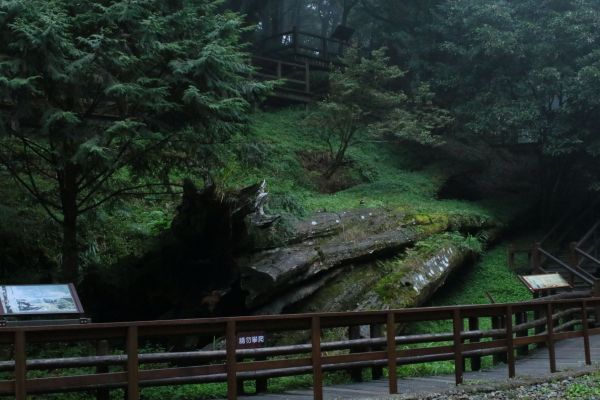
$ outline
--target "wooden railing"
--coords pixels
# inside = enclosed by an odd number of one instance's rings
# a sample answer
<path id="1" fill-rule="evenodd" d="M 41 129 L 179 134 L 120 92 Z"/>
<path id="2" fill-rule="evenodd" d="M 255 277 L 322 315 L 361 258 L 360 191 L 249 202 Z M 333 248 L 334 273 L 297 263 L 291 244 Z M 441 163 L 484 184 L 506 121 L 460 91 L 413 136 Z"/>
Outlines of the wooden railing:
<path id="1" fill-rule="evenodd" d="M 589 266 L 590 262 L 595 268 L 600 268 L 600 259 L 594 255 L 590 254 L 592 252 L 597 252 L 600 245 L 600 241 L 598 233 L 600 226 L 600 221 L 598 221 L 584 234 L 580 240 L 569 244 L 568 260 L 564 261 L 552 254 L 547 250 L 542 247 L 542 242 L 535 242 L 528 254 L 531 262 L 532 272 L 537 273 L 547 273 L 551 266 L 557 267 L 562 275 L 570 281 L 573 286 L 577 279 L 589 288 L 593 290 L 595 295 L 600 295 L 600 279 L 593 273 L 589 271 Z M 519 251 L 513 246 L 509 246 L 508 255 L 508 261 L 509 265 L 514 267 L 515 261 L 515 256 Z"/>
<path id="2" fill-rule="evenodd" d="M 279 55 L 283 56 L 287 53 L 291 53 L 291 55 L 304 57 L 312 62 L 316 62 L 320 67 L 328 67 L 329 63 L 339 64 L 342 55 L 347 43 L 334 39 L 321 36 L 293 28 L 292 30 L 280 33 L 263 39 L 259 47 L 266 55 L 270 56 Z"/>
<path id="3" fill-rule="evenodd" d="M 401 365 L 453 359 L 457 385 L 463 382 L 464 360 L 471 359 L 471 369 L 480 369 L 482 356 L 496 355 L 506 360 L 509 378 L 515 376 L 515 352 L 525 353 L 530 345 L 543 343 L 549 350 L 549 367 L 552 372 L 556 372 L 555 341 L 569 338 L 582 337 L 586 363 L 591 364 L 589 335 L 600 333 L 600 329 L 589 325 L 597 319 L 600 298 L 588 298 L 501 304 L 408 309 L 383 311 L 309 314 L 99 324 L 60 326 L 0 328 L 0 344 L 12 346 L 14 357 L 0 364 L 0 371 L 12 371 L 12 377 L 0 381 L 0 394 L 23 400 L 29 395 L 73 391 L 97 391 L 99 398 L 107 398 L 108 389 L 126 388 L 128 400 L 139 399 L 141 387 L 216 382 L 227 382 L 228 399 L 237 398 L 239 381 L 307 374 L 313 375 L 314 399 L 321 399 L 323 394 L 323 372 L 371 368 L 380 376 L 382 367 L 387 367 L 390 393 L 398 392 L 396 369 Z M 49 359 L 29 358 L 26 350 L 30 345 L 108 340 L 115 349 L 118 343 L 123 343 L 123 353 L 98 356 L 53 358 Z M 186 352 L 140 352 L 146 343 L 182 336 L 194 336 L 202 339 L 221 338 L 215 349 Z M 400 328 L 412 322 L 449 320 L 453 327 L 451 332 L 434 334 L 396 335 Z M 323 331 L 342 327 L 353 333 L 358 326 L 370 326 L 376 337 L 323 342 Z M 300 330 L 308 340 L 304 344 L 280 346 L 269 343 L 277 333 Z M 239 349 L 239 334 L 263 331 L 269 347 Z M 52 370 L 53 374 L 43 377 L 32 377 L 27 372 L 33 370 Z M 96 367 L 89 374 L 76 373 L 68 368 Z M 492 329 L 480 330 L 487 319 L 491 320 Z M 377 337 L 385 331 L 385 337 Z"/>
<path id="4" fill-rule="evenodd" d="M 297 63 L 284 61 L 265 57 L 252 56 L 252 64 L 256 71 L 252 76 L 264 80 L 277 80 L 281 81 L 281 85 L 275 88 L 277 90 L 284 90 L 300 94 L 307 95 L 311 95 L 310 74 L 310 67 L 308 63 Z"/>

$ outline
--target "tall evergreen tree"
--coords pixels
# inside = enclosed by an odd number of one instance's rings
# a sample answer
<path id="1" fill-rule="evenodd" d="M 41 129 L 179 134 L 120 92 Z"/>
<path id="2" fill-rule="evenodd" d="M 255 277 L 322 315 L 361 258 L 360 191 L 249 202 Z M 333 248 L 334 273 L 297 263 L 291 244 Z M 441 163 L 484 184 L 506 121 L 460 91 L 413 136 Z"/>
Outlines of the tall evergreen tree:
<path id="1" fill-rule="evenodd" d="M 215 11 L 219 2 L 202 0 L 80 0 L 2 0 L 0 7 L 0 162 L 14 178 L 63 228 L 62 277 L 67 280 L 78 279 L 78 218 L 83 214 L 120 196 L 162 192 L 169 187 L 168 176 L 172 170 L 206 169 L 212 156 L 212 145 L 226 141 L 232 133 L 243 128 L 251 96 L 264 91 L 267 86 L 248 80 L 251 68 L 239 38 L 242 20 L 234 13 Z"/>

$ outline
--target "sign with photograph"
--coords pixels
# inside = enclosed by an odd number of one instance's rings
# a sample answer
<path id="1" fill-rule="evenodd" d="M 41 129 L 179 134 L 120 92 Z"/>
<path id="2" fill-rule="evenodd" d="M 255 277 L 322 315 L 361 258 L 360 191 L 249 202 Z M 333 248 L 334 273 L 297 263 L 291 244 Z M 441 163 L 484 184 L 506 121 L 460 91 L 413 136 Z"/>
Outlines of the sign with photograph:
<path id="1" fill-rule="evenodd" d="M 0 286 L 0 302 L 2 306 L 2 314 L 6 316 L 53 314 L 82 314 L 83 310 L 73 285 L 69 284 L 51 284 L 47 285 L 12 285 Z"/>
<path id="2" fill-rule="evenodd" d="M 544 290 L 549 290 L 561 288 L 567 288 L 571 287 L 569 283 L 558 273 L 553 273 L 549 274 L 529 275 L 519 276 L 519 277 L 523 283 L 527 286 L 530 291 L 535 293 L 536 292 Z"/>

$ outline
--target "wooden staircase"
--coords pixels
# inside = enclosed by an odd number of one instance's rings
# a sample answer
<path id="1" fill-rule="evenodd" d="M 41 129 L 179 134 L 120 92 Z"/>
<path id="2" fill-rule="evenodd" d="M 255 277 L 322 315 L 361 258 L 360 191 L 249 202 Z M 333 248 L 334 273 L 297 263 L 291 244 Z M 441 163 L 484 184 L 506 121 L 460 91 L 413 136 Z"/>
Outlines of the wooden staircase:
<path id="1" fill-rule="evenodd" d="M 570 214 L 564 218 L 550 230 L 542 240 L 534 244 L 529 256 L 531 272 L 535 274 L 558 273 L 571 284 L 572 288 L 565 290 L 576 291 L 584 291 L 595 295 L 600 294 L 600 217 L 598 213 L 598 201 L 596 201 L 574 219 Z M 585 232 L 580 231 L 583 226 L 588 227 Z"/>

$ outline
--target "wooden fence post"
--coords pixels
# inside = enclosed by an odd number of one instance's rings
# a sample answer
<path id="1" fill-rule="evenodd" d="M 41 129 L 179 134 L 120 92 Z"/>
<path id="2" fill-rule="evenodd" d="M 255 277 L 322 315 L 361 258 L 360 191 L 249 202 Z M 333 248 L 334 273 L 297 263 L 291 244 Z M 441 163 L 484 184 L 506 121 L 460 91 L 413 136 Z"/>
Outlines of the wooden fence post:
<path id="1" fill-rule="evenodd" d="M 495 330 L 500 328 L 499 317 L 495 316 L 491 316 L 490 318 L 491 322 L 491 327 L 494 331 Z M 500 357 L 498 353 L 494 353 L 492 356 L 493 361 L 492 362 L 494 365 L 500 362 Z"/>
<path id="2" fill-rule="evenodd" d="M 292 38 L 293 42 L 294 54 L 297 55 L 298 53 L 299 48 L 298 37 L 298 30 L 296 26 L 295 25 L 292 29 Z"/>
<path id="3" fill-rule="evenodd" d="M 539 249 L 541 245 L 540 242 L 535 242 L 532 249 L 532 255 L 531 259 L 532 263 L 532 269 L 533 273 L 540 273 L 541 263 L 541 255 Z"/>
<path id="4" fill-rule="evenodd" d="M 268 391 L 268 379 L 266 378 L 257 378 L 255 381 L 255 385 L 256 391 L 255 389 L 256 394 L 265 393 Z M 260 356 L 255 358 L 256 361 L 263 361 L 267 360 L 267 356 Z"/>
<path id="5" fill-rule="evenodd" d="M 305 62 L 305 69 L 304 73 L 305 77 L 305 92 L 308 94 L 310 94 L 311 87 L 310 82 L 310 68 L 308 62 Z"/>
<path id="6" fill-rule="evenodd" d="M 313 377 L 313 398 L 316 400 L 323 400 L 323 381 L 321 359 L 321 331 L 320 318 L 317 316 L 313 316 L 311 323 L 311 337 L 312 355 Z"/>
<path id="7" fill-rule="evenodd" d="M 491 317 L 492 321 L 492 329 L 502 329 L 506 327 L 505 323 L 505 319 L 501 316 L 493 316 L 495 317 Z M 507 362 L 506 353 L 494 353 L 492 357 L 493 357 L 493 363 L 496 364 L 502 362 Z"/>
<path id="8" fill-rule="evenodd" d="M 395 335 L 396 335 L 396 328 L 395 317 L 394 312 L 388 312 L 387 315 L 386 331 L 387 335 L 387 348 L 388 368 L 389 390 L 389 394 L 398 394 L 397 379 L 397 355 Z"/>
<path id="9" fill-rule="evenodd" d="M 96 345 L 96 356 L 103 356 L 108 355 L 109 351 L 109 346 L 107 340 L 99 340 Z M 109 389 L 103 388 L 99 388 L 96 392 L 96 400 L 109 400 L 110 396 Z M 96 374 L 106 373 L 110 372 L 108 366 L 96 366 Z"/>
<path id="10" fill-rule="evenodd" d="M 481 356 L 471 356 L 471 371 L 481 371 Z M 479 321 L 478 317 L 469 317 L 468 321 L 468 325 L 469 331 L 475 331 L 479 330 Z M 478 338 L 471 338 L 470 343 L 480 342 L 480 339 Z"/>
<path id="11" fill-rule="evenodd" d="M 355 367 L 350 369 L 350 374 L 352 382 L 362 382 L 362 367 Z M 350 340 L 360 339 L 360 325 L 348 326 L 348 336 Z M 359 349 L 351 348 L 350 353 L 356 353 L 362 351 Z"/>
<path id="12" fill-rule="evenodd" d="M 512 243 L 508 245 L 507 250 L 507 256 L 508 266 L 510 270 L 514 270 L 516 266 L 515 259 L 515 251 L 516 253 L 515 245 Z"/>
<path id="13" fill-rule="evenodd" d="M 554 340 L 554 327 L 552 309 L 552 303 L 547 303 L 546 313 L 547 325 L 547 343 L 549 355 L 550 366 L 550 370 L 552 373 L 556 372 L 556 362 Z"/>
<path id="14" fill-rule="evenodd" d="M 20 329 L 15 332 L 14 342 L 15 376 L 15 396 L 16 400 L 26 400 L 27 396 L 26 383 L 26 343 L 25 332 Z"/>
<path id="15" fill-rule="evenodd" d="M 237 400 L 237 393 L 236 352 L 237 343 L 236 330 L 236 324 L 235 320 L 228 320 L 226 326 L 226 355 L 227 377 L 227 386 L 228 400 Z"/>
<path id="16" fill-rule="evenodd" d="M 583 333 L 584 345 L 585 359 L 586 365 L 591 365 L 591 358 L 590 345 L 589 334 L 588 315 L 587 304 L 586 300 L 583 300 L 582 305 L 582 329 Z"/>
<path id="17" fill-rule="evenodd" d="M 128 382 L 127 387 L 127 396 L 128 400 L 139 400 L 140 396 L 139 385 L 139 373 L 138 350 L 138 327 L 134 325 L 128 327 L 126 344 L 127 350 L 127 378 Z"/>
<path id="18" fill-rule="evenodd" d="M 534 320 L 537 320 L 543 318 L 545 314 L 544 310 L 537 307 L 536 307 L 534 311 Z M 535 326 L 534 331 L 535 335 L 538 335 L 542 333 L 545 329 L 543 325 L 544 324 L 542 324 Z M 546 345 L 542 342 L 538 342 L 536 346 L 538 348 L 542 348 Z M 539 294 L 538 297 L 539 299 Z"/>
<path id="19" fill-rule="evenodd" d="M 383 337 L 382 330 L 382 324 L 370 324 L 370 338 L 378 338 Z M 381 379 L 383 376 L 383 367 L 372 367 L 371 370 L 372 379 L 375 380 Z M 381 350 L 381 346 L 373 346 L 372 351 Z"/>
<path id="20" fill-rule="evenodd" d="M 579 261 L 579 257 L 577 251 L 576 251 L 578 243 L 576 242 L 571 242 L 569 246 L 570 248 L 569 259 L 570 265 L 575 269 L 579 268 L 578 267 Z M 574 286 L 575 277 L 574 273 L 571 272 L 569 278 L 569 283 Z"/>
<path id="21" fill-rule="evenodd" d="M 515 374 L 515 359 L 513 337 L 513 315 L 512 306 L 508 305 L 506 309 L 506 320 L 505 318 L 507 345 L 507 359 L 509 375 L 509 378 L 514 378 Z"/>
<path id="22" fill-rule="evenodd" d="M 516 325 L 520 325 L 526 323 L 527 323 L 528 319 L 527 312 L 526 311 L 515 314 L 515 321 Z M 521 345 L 523 346 L 518 346 L 517 350 L 517 354 L 523 356 L 527 355 L 529 352 L 528 345 Z M 528 330 L 524 329 L 516 332 L 516 337 L 528 337 Z"/>
<path id="23" fill-rule="evenodd" d="M 461 334 L 463 330 L 463 321 L 460 313 L 460 309 L 456 308 L 453 313 L 453 336 L 454 344 L 455 366 L 455 379 L 456 385 L 463 384 L 463 365 L 462 361 L 463 357 L 462 352 L 463 346 L 461 340 Z"/>
<path id="24" fill-rule="evenodd" d="M 595 302 L 594 311 L 594 315 L 595 319 L 594 326 L 599 328 L 600 324 L 600 304 L 597 302 Z M 600 279 L 595 279 L 592 290 L 593 296 L 594 297 L 600 297 Z"/>

